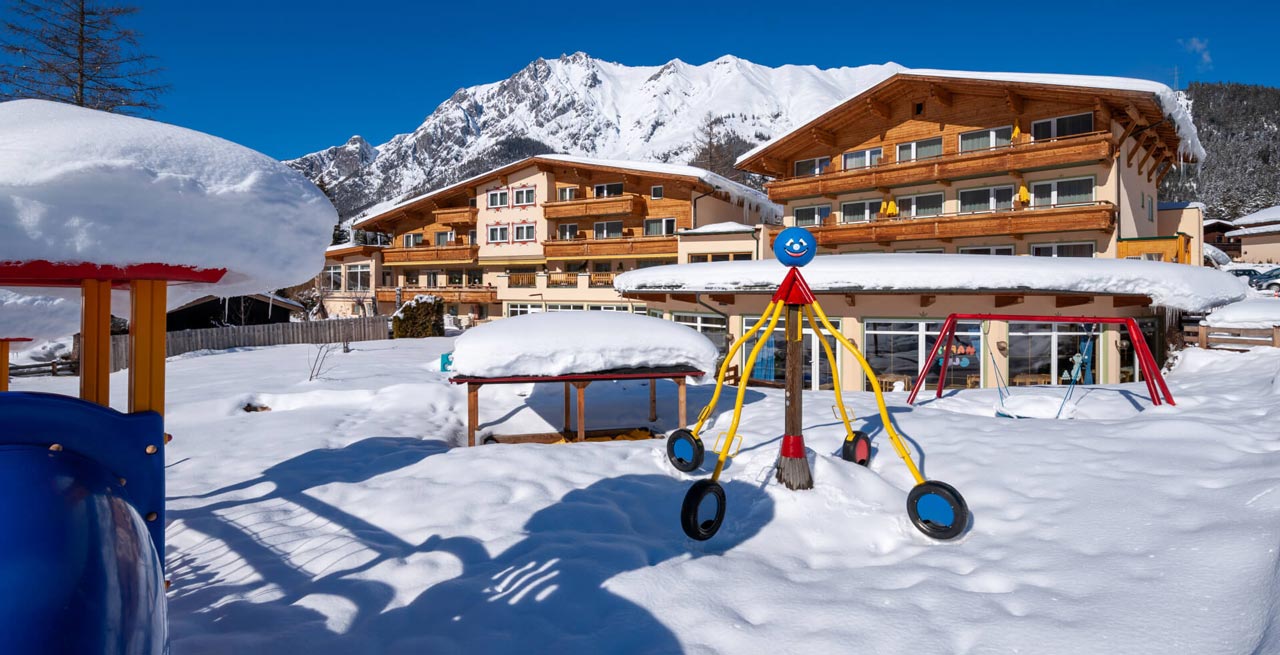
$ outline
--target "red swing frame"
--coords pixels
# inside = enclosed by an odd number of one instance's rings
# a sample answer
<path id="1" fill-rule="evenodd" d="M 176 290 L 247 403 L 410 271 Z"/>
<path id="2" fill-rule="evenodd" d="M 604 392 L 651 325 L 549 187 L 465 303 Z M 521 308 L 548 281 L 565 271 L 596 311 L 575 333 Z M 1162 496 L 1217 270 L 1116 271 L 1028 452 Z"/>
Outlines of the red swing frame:
<path id="1" fill-rule="evenodd" d="M 994 320 L 1051 323 L 1082 323 L 1123 325 L 1127 327 L 1138 361 L 1138 365 L 1153 405 L 1158 406 L 1166 402 L 1170 405 L 1176 405 L 1172 396 L 1135 319 L 1130 317 L 1063 316 L 996 314 L 971 314 L 951 313 L 945 320 L 938 338 L 923 365 L 908 398 L 908 404 L 914 404 L 917 395 L 924 385 L 927 374 L 945 341 L 946 352 L 950 353 L 959 320 Z M 950 357 L 943 357 L 940 366 L 939 384 L 936 390 L 935 397 L 940 399 Z"/>

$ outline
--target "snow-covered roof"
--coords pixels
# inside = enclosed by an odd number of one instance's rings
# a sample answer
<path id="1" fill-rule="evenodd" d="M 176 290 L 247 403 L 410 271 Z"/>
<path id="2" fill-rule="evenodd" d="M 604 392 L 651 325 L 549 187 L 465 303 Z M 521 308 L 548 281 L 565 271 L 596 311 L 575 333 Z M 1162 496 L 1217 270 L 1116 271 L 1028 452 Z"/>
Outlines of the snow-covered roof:
<path id="1" fill-rule="evenodd" d="M 689 366 L 711 373 L 719 353 L 710 340 L 692 328 L 662 319 L 623 312 L 571 311 L 530 314 L 507 318 L 478 326 L 463 333 L 454 343 L 453 370 L 459 375 L 483 377 L 523 376 L 547 376 L 604 371 L 623 368 Z"/>
<path id="2" fill-rule="evenodd" d="M 1225 233 L 1224 236 L 1231 237 L 1239 237 L 1280 233 L 1280 223 L 1266 225 L 1261 225 L 1233 230 Z"/>
<path id="3" fill-rule="evenodd" d="M 770 201 L 765 193 L 701 168 L 679 164 L 625 160 L 600 159 L 558 154 L 545 154 L 530 157 L 511 164 L 499 167 L 426 193 L 402 200 L 384 201 L 364 210 L 353 219 L 353 227 L 358 228 L 370 220 L 392 211 L 415 203 L 429 197 L 444 195 L 475 184 L 502 171 L 519 169 L 541 161 L 568 163 L 581 165 L 613 168 L 692 178 L 728 194 L 735 202 L 741 200 L 759 208 L 762 220 L 766 221 L 781 218 L 782 207 Z"/>
<path id="4" fill-rule="evenodd" d="M 1265 208 L 1234 220 L 1233 223 L 1238 226 L 1250 226 L 1274 223 L 1280 223 L 1280 205 L 1276 206 Z"/>
<path id="5" fill-rule="evenodd" d="M 678 235 L 685 236 L 716 235 L 732 234 L 751 233 L 756 231 L 755 227 L 737 222 L 727 221 L 726 222 L 712 223 L 695 228 L 680 230 Z"/>
<path id="6" fill-rule="evenodd" d="M 287 287 L 307 280 L 320 271 L 338 214 L 325 196 L 299 173 L 270 157 L 214 136 L 163 123 L 40 100 L 0 102 L 0 235 L 0 262 L 44 261 L 122 266 L 152 264 L 228 270 L 219 283 L 175 285 L 170 295 L 171 307 L 203 295 L 233 296 Z"/>
<path id="7" fill-rule="evenodd" d="M 1248 285 L 1236 276 L 1209 268 L 1151 261 L 1090 258 L 1050 258 L 1023 256 L 980 256 L 947 254 L 895 253 L 820 255 L 801 271 L 814 292 L 855 293 L 916 293 L 964 291 L 978 293 L 1076 293 L 1150 296 L 1155 304 L 1187 311 L 1201 311 L 1246 297 Z M 629 271 L 615 278 L 615 289 L 624 293 L 665 293 L 718 292 L 769 293 L 776 289 L 787 269 L 775 260 L 749 261 L 667 265 Z"/>
<path id="8" fill-rule="evenodd" d="M 882 78 L 871 78 L 859 87 L 850 89 L 847 98 L 831 108 L 839 107 L 869 90 L 895 77 L 935 77 L 1029 84 L 1035 84 L 1151 93 L 1156 97 L 1162 111 L 1175 128 L 1180 140 L 1179 152 L 1199 160 L 1204 160 L 1205 151 L 1199 140 L 1190 111 L 1190 104 L 1184 95 L 1161 83 L 1142 79 L 1106 76 L 1035 73 L 989 72 L 931 69 L 904 69 L 897 72 L 886 70 Z M 774 144 L 807 127 L 813 121 L 806 121 L 790 131 L 761 144 L 739 157 L 736 164 L 740 166 Z"/>
<path id="9" fill-rule="evenodd" d="M 1203 226 L 1207 227 L 1213 225 L 1217 225 L 1234 226 L 1234 223 L 1230 221 L 1222 219 L 1211 219 L 1203 221 Z"/>
<path id="10" fill-rule="evenodd" d="M 1206 316 L 1202 323 L 1211 327 L 1246 329 L 1265 329 L 1280 325 L 1280 298 L 1249 298 L 1244 300 L 1218 307 Z"/>

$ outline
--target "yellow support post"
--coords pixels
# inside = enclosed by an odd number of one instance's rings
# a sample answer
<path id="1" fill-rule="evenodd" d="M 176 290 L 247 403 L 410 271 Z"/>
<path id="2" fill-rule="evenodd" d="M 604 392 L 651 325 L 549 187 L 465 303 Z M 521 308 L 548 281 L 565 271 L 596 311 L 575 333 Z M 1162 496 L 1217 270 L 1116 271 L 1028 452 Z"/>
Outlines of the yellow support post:
<path id="1" fill-rule="evenodd" d="M 81 333 L 79 371 L 80 375 L 80 398 L 103 406 L 110 406 L 109 381 L 110 368 L 111 280 L 83 280 L 81 284 L 82 299 Z"/>
<path id="2" fill-rule="evenodd" d="M 811 328 L 820 341 L 830 366 L 832 374 L 834 389 L 834 396 L 842 422 L 846 430 L 846 441 L 854 438 L 849 416 L 842 398 L 842 388 L 840 380 L 838 363 L 830 344 L 816 322 L 811 306 L 807 305 L 804 308 L 804 313 Z"/>
<path id="3" fill-rule="evenodd" d="M 745 397 L 747 383 L 752 372 L 760 351 L 766 340 L 771 339 L 776 325 L 786 305 L 778 301 L 774 306 L 769 323 L 764 335 L 758 340 L 748 356 L 748 360 L 739 382 L 732 421 L 712 475 L 711 480 L 717 481 L 727 459 L 730 448 L 736 434 L 740 420 Z"/>
<path id="4" fill-rule="evenodd" d="M 9 359 L 10 349 L 9 342 L 5 341 L 0 341 L 0 392 L 6 392 L 9 388 Z"/>
<path id="5" fill-rule="evenodd" d="M 708 404 L 700 413 L 696 424 L 692 432 L 695 438 L 699 436 L 704 423 L 710 416 L 718 402 L 727 372 L 731 366 L 736 355 L 742 346 L 747 342 L 758 332 L 773 313 L 775 303 L 770 301 L 760 318 L 750 330 L 740 338 L 734 341 L 731 347 L 725 356 L 718 374 L 712 398 Z"/>
<path id="6" fill-rule="evenodd" d="M 131 308 L 129 362 L 129 412 L 154 411 L 163 415 L 165 407 L 166 304 L 167 282 L 162 280 L 135 280 L 130 283 Z"/>

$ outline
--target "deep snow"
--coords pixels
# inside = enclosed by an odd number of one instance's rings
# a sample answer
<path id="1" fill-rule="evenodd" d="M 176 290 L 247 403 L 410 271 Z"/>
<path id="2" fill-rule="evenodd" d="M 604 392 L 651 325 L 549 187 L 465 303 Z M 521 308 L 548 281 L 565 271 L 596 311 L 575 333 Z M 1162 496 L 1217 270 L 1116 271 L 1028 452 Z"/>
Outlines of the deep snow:
<path id="1" fill-rule="evenodd" d="M 805 393 L 805 426 L 816 489 L 791 493 L 772 480 L 783 402 L 779 390 L 749 389 L 743 422 L 745 447 L 724 473 L 730 512 L 721 533 L 705 544 L 685 539 L 677 523 L 679 503 L 692 479 L 666 464 L 662 441 L 449 448 L 463 432 L 465 394 L 438 372 L 439 353 L 451 349 L 450 339 L 356 343 L 351 354 L 334 353 L 321 380 L 306 382 L 311 345 L 180 356 L 169 361 L 168 450 L 170 616 L 174 653 L 577 653 L 684 652 L 695 653 L 1276 653 L 1277 542 L 1280 537 L 1280 349 L 1237 353 L 1188 351 L 1168 379 L 1178 406 L 1147 409 L 1143 384 L 1078 390 L 1080 413 L 1071 421 L 991 419 L 995 390 L 962 391 L 908 409 L 903 393 L 889 395 L 893 414 L 928 477 L 952 483 L 965 494 L 974 516 L 970 531 L 952 543 L 933 543 L 909 525 L 903 508 L 911 477 L 887 443 L 868 394 L 844 394 L 878 449 L 869 470 L 834 457 L 842 434 L 829 392 Z M 526 432 L 555 428 L 563 411 L 559 385 L 486 387 L 480 403 L 483 431 Z M 644 423 L 648 400 L 643 384 L 596 383 L 588 391 L 588 420 L 596 425 Z M 15 379 L 16 388 L 75 392 L 74 378 Z M 674 386 L 661 384 L 659 429 L 674 429 Z M 113 375 L 115 405 L 125 405 L 125 371 Z M 704 385 L 689 390 L 695 412 L 712 392 Z M 706 435 L 727 428 L 727 401 Z M 252 401 L 273 410 L 248 414 L 240 408 Z"/>

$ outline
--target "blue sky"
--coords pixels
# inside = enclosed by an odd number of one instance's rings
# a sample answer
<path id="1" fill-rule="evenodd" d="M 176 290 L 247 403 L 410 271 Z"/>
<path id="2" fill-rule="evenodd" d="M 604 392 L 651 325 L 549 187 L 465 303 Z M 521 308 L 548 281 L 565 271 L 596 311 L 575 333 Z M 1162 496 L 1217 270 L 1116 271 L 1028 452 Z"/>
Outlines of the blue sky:
<path id="1" fill-rule="evenodd" d="M 214 3 L 179 0 L 133 0 L 142 10 L 131 25 L 143 33 L 144 47 L 160 58 L 172 87 L 155 118 L 223 136 L 279 158 L 289 158 L 339 143 L 358 132 L 375 145 L 414 127 L 457 88 L 504 79 L 539 56 L 549 58 L 576 51 L 631 65 L 656 65 L 677 57 L 695 65 L 729 53 L 764 65 L 811 64 L 824 68 L 890 61 L 913 67 L 1104 74 L 1148 78 L 1172 84 L 1175 65 L 1181 81 L 1232 81 L 1280 86 L 1274 31 L 1280 10 L 1221 2 L 1081 3 L 1078 13 L 1059 3 L 971 2 L 825 2 L 791 3 L 742 1 L 723 6 L 701 2 L 569 3 L 564 12 L 530 3 L 297 0 L 226 0 Z"/>

